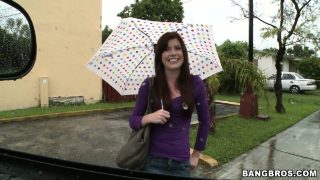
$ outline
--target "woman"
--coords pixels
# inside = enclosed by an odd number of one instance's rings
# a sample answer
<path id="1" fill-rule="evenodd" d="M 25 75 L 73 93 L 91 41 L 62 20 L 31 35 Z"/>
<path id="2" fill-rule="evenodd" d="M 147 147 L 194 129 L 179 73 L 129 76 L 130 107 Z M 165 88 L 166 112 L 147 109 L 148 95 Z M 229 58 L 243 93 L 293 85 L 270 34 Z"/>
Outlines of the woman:
<path id="1" fill-rule="evenodd" d="M 199 76 L 191 76 L 188 63 L 188 55 L 186 47 L 180 35 L 176 32 L 167 32 L 160 37 L 155 48 L 155 74 L 153 86 L 150 92 L 151 96 L 150 101 L 152 113 L 145 115 L 147 105 L 149 89 L 149 81 L 146 79 L 142 84 L 139 90 L 135 107 L 130 117 L 130 124 L 131 128 L 137 130 L 146 125 L 151 125 L 151 139 L 148 158 L 145 166 L 143 170 L 148 172 L 184 176 L 189 176 L 191 170 L 197 166 L 199 160 L 200 152 L 204 150 L 209 130 L 210 122 L 206 93 L 204 84 Z M 196 106 L 199 122 L 198 132 L 193 152 L 190 157 L 189 131 L 192 112 Z"/>

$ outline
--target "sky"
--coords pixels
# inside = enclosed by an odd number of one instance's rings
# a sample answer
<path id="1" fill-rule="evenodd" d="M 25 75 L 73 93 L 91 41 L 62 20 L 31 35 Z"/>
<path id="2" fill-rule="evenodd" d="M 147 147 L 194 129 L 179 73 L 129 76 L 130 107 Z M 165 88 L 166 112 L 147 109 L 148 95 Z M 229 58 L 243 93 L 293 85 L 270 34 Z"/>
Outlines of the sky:
<path id="1" fill-rule="evenodd" d="M 241 17 L 242 15 L 240 9 L 232 4 L 230 0 L 182 0 L 183 4 L 184 12 L 184 16 L 183 23 L 191 23 L 213 25 L 213 36 L 215 40 L 216 44 L 220 45 L 226 40 L 228 39 L 232 41 L 248 41 L 248 35 L 249 31 L 248 28 L 249 24 L 247 19 L 243 20 L 235 21 L 231 22 L 232 17 Z M 102 29 L 107 25 L 112 29 L 116 28 L 121 19 L 121 18 L 116 15 L 123 10 L 125 6 L 129 6 L 131 4 L 135 2 L 135 0 L 102 0 Z M 260 29 L 266 25 L 254 19 L 254 47 L 258 49 L 262 49 L 272 47 L 276 47 L 276 40 L 265 40 L 260 37 Z M 263 12 L 273 13 L 275 9 L 269 4 L 263 3 L 265 4 L 256 4 L 256 9 L 263 7 Z M 240 2 L 246 6 L 248 1 L 240 0 L 236 2 Z"/>
<path id="2" fill-rule="evenodd" d="M 5 26 L 8 19 L 11 18 L 18 18 L 22 19 L 24 23 L 27 23 L 27 21 L 26 19 L 22 14 L 21 12 L 9 5 L 1 1 L 0 2 L 0 26 Z"/>

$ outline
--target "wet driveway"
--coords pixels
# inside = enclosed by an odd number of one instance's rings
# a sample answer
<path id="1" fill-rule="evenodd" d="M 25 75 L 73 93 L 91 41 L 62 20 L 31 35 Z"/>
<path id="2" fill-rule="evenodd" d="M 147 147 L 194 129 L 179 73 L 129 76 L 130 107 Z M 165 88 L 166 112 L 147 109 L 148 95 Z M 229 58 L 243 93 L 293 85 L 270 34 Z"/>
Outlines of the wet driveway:
<path id="1" fill-rule="evenodd" d="M 42 120 L 38 120 L 4 123 L 0 123 L 0 147 L 20 151 L 62 159 L 104 166 L 115 167 L 115 158 L 118 151 L 128 138 L 130 131 L 128 121 L 131 111 L 121 111 L 105 113 L 99 113 L 70 117 L 64 117 Z M 250 151 L 239 156 L 232 161 L 221 166 L 215 169 L 206 169 L 200 166 L 196 175 L 200 175 L 207 178 L 228 179 L 253 179 L 242 176 L 243 170 L 292 170 L 295 172 L 298 170 L 314 170 L 310 173 L 316 172 L 318 177 L 305 177 L 302 179 L 318 179 L 320 171 L 320 110 L 280 133 Z M 238 112 L 238 107 L 217 105 L 217 117 L 225 114 Z M 292 179 L 292 177 L 285 177 L 282 179 Z M 269 179 L 268 177 L 258 179 Z M 196 116 L 192 116 L 194 121 Z"/>
<path id="2" fill-rule="evenodd" d="M 116 166 L 114 164 L 116 153 L 127 139 L 129 135 L 130 130 L 128 122 L 130 111 L 117 111 L 119 112 L 105 113 L 101 113 L 79 116 L 59 118 L 55 118 L 46 120 L 37 120 L 20 122 L 4 123 L 0 125 L 0 146 L 4 148 L 47 156 L 67 160 L 105 166 Z"/>
<path id="3" fill-rule="evenodd" d="M 85 115 L 69 117 L 62 117 L 47 119 L 0 123 L 0 147 L 14 150 L 66 160 L 111 167 L 116 167 L 115 160 L 117 152 L 127 140 L 131 131 L 128 122 L 131 111 L 129 110 L 122 110 L 118 111 L 105 113 L 97 113 Z M 224 116 L 231 113 L 236 113 L 239 111 L 239 107 L 235 106 L 229 106 L 221 104 L 217 104 L 217 116 Z M 194 114 L 192 120 L 196 121 L 196 114 Z"/>

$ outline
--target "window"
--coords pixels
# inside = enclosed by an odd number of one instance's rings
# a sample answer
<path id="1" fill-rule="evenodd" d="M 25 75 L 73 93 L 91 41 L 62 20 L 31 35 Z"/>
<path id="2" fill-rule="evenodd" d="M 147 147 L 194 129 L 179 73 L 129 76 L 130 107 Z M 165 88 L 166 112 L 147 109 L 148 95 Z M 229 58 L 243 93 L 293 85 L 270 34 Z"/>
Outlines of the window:
<path id="1" fill-rule="evenodd" d="M 30 71 L 34 64 L 36 55 L 36 40 L 35 33 L 32 22 L 29 16 L 25 10 L 19 5 L 13 1 L 0 1 L 0 40 L 2 41 L 0 44 L 0 80 L 14 80 L 20 78 L 24 76 Z"/>
<path id="2" fill-rule="evenodd" d="M 296 78 L 292 75 L 290 74 L 283 74 L 282 79 L 285 80 L 292 80 Z"/>

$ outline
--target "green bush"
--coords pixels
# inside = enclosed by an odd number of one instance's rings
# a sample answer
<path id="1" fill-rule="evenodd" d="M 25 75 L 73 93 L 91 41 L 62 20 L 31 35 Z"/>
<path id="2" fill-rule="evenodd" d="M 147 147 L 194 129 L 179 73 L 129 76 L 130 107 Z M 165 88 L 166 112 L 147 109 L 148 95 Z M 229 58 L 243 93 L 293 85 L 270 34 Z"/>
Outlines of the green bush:
<path id="1" fill-rule="evenodd" d="M 237 63 L 239 62 L 235 62 L 240 60 L 242 61 L 246 61 L 248 50 L 248 44 L 247 42 L 239 41 L 232 42 L 229 40 L 227 40 L 217 47 L 217 49 L 221 62 L 224 71 L 219 73 L 218 77 L 219 75 L 220 86 L 218 91 L 223 94 L 240 94 L 242 89 L 237 82 L 236 76 L 237 76 L 235 71 L 234 69 L 229 63 Z"/>
<path id="2" fill-rule="evenodd" d="M 320 58 L 312 57 L 310 58 L 305 59 L 298 63 L 298 67 L 297 67 L 299 71 L 305 78 L 309 78 L 313 79 L 320 80 Z M 319 83 L 318 81 L 318 85 L 319 87 Z"/>

